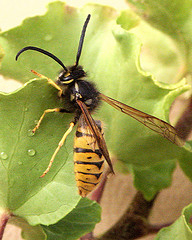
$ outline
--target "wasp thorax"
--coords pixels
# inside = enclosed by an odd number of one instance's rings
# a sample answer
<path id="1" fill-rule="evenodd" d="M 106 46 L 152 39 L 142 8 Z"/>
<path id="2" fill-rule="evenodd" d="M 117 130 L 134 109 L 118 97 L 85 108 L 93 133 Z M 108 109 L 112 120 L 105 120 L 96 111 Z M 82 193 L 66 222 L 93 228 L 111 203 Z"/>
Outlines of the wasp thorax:
<path id="1" fill-rule="evenodd" d="M 76 100 L 79 100 L 83 102 L 89 109 L 90 110 L 92 110 L 98 105 L 99 101 L 99 93 L 93 84 L 85 80 L 78 80 L 76 81 L 75 81 L 71 84 L 68 87 L 65 92 L 66 96 L 67 95 L 69 94 L 70 98 L 69 96 L 71 102 L 76 102 Z"/>

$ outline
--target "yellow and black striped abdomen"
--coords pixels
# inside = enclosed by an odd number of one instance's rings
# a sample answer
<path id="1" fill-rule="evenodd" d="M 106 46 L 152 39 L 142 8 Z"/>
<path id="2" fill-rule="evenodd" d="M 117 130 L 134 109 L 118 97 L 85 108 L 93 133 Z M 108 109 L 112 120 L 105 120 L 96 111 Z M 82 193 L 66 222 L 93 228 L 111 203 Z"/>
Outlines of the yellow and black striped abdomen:
<path id="1" fill-rule="evenodd" d="M 74 144 L 74 158 L 75 172 L 75 176 L 79 192 L 79 194 L 83 197 L 84 197 L 94 189 L 100 181 L 102 176 L 104 165 L 104 158 L 100 151 L 96 142 L 92 134 L 87 127 L 87 125 L 83 126 L 79 125 L 77 129 Z M 101 125 L 101 121 L 95 121 L 100 130 L 102 131 Z"/>

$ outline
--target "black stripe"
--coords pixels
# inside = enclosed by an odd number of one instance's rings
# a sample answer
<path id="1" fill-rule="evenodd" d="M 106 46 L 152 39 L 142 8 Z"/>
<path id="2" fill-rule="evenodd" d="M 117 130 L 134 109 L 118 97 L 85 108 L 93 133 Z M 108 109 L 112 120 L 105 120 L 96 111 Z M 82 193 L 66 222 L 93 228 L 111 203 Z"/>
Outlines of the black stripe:
<path id="1" fill-rule="evenodd" d="M 102 152 L 101 154 L 100 150 L 96 149 L 94 152 L 92 149 L 78 148 L 74 148 L 74 152 L 79 153 L 94 153 L 98 155 L 100 159 L 102 156 Z"/>
<path id="2" fill-rule="evenodd" d="M 84 183 L 91 184 L 96 186 L 98 183 L 94 183 L 81 180 L 82 179 L 78 179 L 76 180 Z"/>
<path id="3" fill-rule="evenodd" d="M 86 191 L 91 192 L 92 190 L 87 189 L 81 186 L 78 186 L 78 188 L 80 188 Z"/>
<path id="4" fill-rule="evenodd" d="M 80 173 L 86 175 L 92 175 L 96 176 L 97 179 L 99 179 L 99 178 L 103 172 L 97 174 L 95 173 L 91 173 L 79 172 L 79 171 L 75 173 Z"/>
<path id="5" fill-rule="evenodd" d="M 100 170 L 104 162 L 105 161 L 95 162 L 90 162 L 78 161 L 74 161 L 74 163 L 78 164 L 89 165 L 93 165 L 97 166 L 99 170 Z"/>
<path id="6" fill-rule="evenodd" d="M 77 130 L 76 133 L 76 137 L 83 137 L 84 136 L 93 137 L 93 135 L 92 134 L 88 134 L 81 132 Z"/>

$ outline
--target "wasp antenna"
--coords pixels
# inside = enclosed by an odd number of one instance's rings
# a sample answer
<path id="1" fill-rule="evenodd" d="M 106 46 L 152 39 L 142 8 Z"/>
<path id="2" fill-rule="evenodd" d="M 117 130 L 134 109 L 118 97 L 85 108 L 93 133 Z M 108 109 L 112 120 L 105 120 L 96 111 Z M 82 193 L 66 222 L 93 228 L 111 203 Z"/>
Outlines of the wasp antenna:
<path id="1" fill-rule="evenodd" d="M 91 15 L 89 13 L 88 15 L 83 26 L 83 27 L 80 38 L 79 45 L 77 53 L 75 66 L 78 66 L 79 61 L 82 49 L 85 36 L 86 29 L 90 19 Z"/>
<path id="2" fill-rule="evenodd" d="M 61 60 L 56 57 L 56 56 L 49 52 L 40 48 L 32 46 L 29 46 L 25 47 L 18 52 L 16 56 L 16 60 L 17 62 L 19 55 L 20 57 L 20 54 L 28 50 L 33 50 L 44 54 L 52 58 L 53 59 L 62 66 L 65 71 L 69 71 L 68 70 L 65 66 L 61 61 Z"/>

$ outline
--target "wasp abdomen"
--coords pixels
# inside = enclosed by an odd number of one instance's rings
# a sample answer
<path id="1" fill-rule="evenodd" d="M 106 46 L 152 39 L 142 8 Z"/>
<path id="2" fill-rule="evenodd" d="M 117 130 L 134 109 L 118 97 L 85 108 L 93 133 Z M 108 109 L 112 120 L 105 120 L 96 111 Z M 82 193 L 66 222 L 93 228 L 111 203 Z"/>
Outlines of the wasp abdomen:
<path id="1" fill-rule="evenodd" d="M 105 160 L 93 136 L 90 132 L 86 125 L 85 126 L 79 125 L 77 129 L 76 134 L 74 145 L 74 158 L 75 172 L 75 176 L 80 196 L 84 197 L 94 189 L 100 181 L 101 180 L 104 167 L 104 160 Z M 98 125 L 99 130 L 101 130 L 101 123 L 100 121 L 96 121 L 97 127 Z"/>

